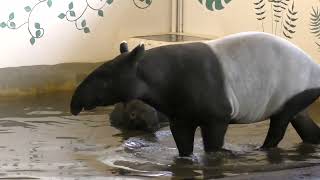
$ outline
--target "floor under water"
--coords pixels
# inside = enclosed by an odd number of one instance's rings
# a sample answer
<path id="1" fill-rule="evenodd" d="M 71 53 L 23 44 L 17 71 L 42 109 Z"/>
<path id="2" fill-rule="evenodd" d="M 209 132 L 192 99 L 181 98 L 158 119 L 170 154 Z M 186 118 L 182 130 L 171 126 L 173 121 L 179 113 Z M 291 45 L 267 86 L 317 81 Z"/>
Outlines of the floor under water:
<path id="1" fill-rule="evenodd" d="M 319 168 L 320 160 L 320 146 L 314 145 L 300 144 L 300 139 L 292 127 L 288 129 L 285 138 L 281 142 L 279 148 L 268 151 L 257 150 L 265 138 L 268 127 L 268 122 L 245 125 L 231 125 L 227 133 L 225 147 L 228 151 L 208 155 L 204 155 L 199 131 L 197 131 L 195 139 L 195 152 L 193 157 L 189 159 L 183 159 L 177 158 L 177 150 L 168 127 L 163 128 L 154 134 L 148 134 L 140 132 L 122 132 L 110 126 L 108 114 L 112 111 L 112 107 L 98 109 L 91 112 L 82 113 L 78 116 L 71 116 L 69 112 L 69 101 L 72 94 L 64 93 L 22 98 L 2 98 L 0 102 L 0 179 L 30 179 L 34 178 L 47 179 L 103 179 L 116 176 L 137 179 L 152 177 L 171 178 L 175 179 L 184 178 L 239 178 L 250 175 L 257 177 L 271 171 L 286 170 L 290 172 L 299 173 L 298 167 L 318 168 L 311 174 L 303 174 L 306 169 L 300 172 L 299 177 L 320 178 Z M 314 104 L 311 109 L 311 116 L 320 122 L 320 104 Z"/>

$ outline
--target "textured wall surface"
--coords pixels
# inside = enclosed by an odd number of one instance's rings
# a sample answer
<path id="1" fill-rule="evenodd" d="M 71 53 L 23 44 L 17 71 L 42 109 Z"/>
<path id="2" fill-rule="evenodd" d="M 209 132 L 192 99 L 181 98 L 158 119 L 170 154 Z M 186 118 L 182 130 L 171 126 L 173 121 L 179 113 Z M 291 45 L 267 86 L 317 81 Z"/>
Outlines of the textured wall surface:
<path id="1" fill-rule="evenodd" d="M 0 46 L 1 51 L 0 56 L 0 68 L 7 67 L 13 67 L 34 65 L 53 64 L 73 62 L 95 62 L 107 60 L 115 56 L 118 52 L 118 44 L 123 40 L 133 36 L 141 35 L 145 35 L 169 32 L 171 27 L 171 0 L 103 0 L 10 0 L 10 1 L 0 1 L 0 37 L 1 41 Z"/>
<path id="2" fill-rule="evenodd" d="M 316 0 L 308 0 L 306 1 L 298 0 L 217 0 L 193 0 L 189 1 L 184 1 L 184 30 L 189 33 L 196 34 L 223 36 L 230 34 L 246 31 L 263 31 L 277 35 L 287 39 L 297 45 L 311 55 L 315 61 L 320 62 L 320 8 L 320 1 Z"/>

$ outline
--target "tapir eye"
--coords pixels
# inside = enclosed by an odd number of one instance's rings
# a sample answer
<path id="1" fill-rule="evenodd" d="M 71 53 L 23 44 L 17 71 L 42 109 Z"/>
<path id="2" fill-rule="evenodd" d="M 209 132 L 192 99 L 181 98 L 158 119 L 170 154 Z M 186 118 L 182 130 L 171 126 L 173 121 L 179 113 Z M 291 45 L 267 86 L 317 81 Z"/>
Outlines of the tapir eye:
<path id="1" fill-rule="evenodd" d="M 136 113 L 135 112 L 131 112 L 130 115 L 130 119 L 135 119 L 136 117 Z"/>

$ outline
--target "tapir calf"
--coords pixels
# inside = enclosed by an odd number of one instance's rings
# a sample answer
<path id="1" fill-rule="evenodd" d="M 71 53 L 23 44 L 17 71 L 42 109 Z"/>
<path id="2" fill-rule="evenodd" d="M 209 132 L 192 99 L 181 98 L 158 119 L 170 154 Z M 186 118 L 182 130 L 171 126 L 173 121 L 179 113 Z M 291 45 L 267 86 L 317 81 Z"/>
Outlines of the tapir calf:
<path id="1" fill-rule="evenodd" d="M 120 129 L 125 130 L 138 130 L 148 132 L 154 132 L 160 129 L 161 128 L 160 124 L 163 122 L 167 122 L 169 120 L 163 114 L 157 111 L 152 107 L 146 104 L 139 100 L 133 100 L 126 103 L 117 103 L 114 108 L 110 115 L 110 121 L 111 125 Z"/>
<path id="2" fill-rule="evenodd" d="M 105 63 L 92 72 L 75 90 L 71 103 L 71 111 L 75 116 L 83 110 L 89 110 L 98 106 L 105 106 L 112 105 L 118 102 L 126 102 L 134 99 L 138 99 L 148 104 L 166 115 L 170 121 L 170 128 L 179 152 L 179 156 L 190 156 L 193 151 L 194 136 L 196 128 L 200 126 L 205 150 L 209 152 L 217 151 L 222 148 L 226 131 L 229 124 L 252 123 L 270 119 L 270 125 L 268 133 L 262 148 L 269 148 L 276 147 L 283 137 L 290 121 L 304 142 L 311 143 L 320 143 L 320 131 L 318 127 L 303 111 L 320 96 L 320 67 L 304 52 L 299 48 L 286 40 L 266 33 L 252 32 L 246 32 L 232 35 L 219 39 L 206 42 L 202 42 L 164 46 L 146 50 L 141 44 L 129 52 L 126 43 L 121 43 L 120 48 L 121 54 L 113 59 Z"/>

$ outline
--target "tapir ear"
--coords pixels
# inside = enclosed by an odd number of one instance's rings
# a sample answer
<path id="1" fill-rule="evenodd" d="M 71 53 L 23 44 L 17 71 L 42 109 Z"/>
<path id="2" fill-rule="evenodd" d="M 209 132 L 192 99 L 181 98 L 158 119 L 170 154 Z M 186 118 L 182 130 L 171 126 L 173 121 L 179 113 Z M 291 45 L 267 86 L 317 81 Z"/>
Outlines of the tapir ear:
<path id="1" fill-rule="evenodd" d="M 124 42 L 121 42 L 120 47 L 120 52 L 121 54 L 130 51 L 128 49 L 128 45 L 126 41 L 122 41 Z"/>
<path id="2" fill-rule="evenodd" d="M 131 51 L 130 55 L 133 60 L 133 61 L 137 61 L 144 53 L 145 49 L 145 47 L 143 43 L 141 43 Z"/>

